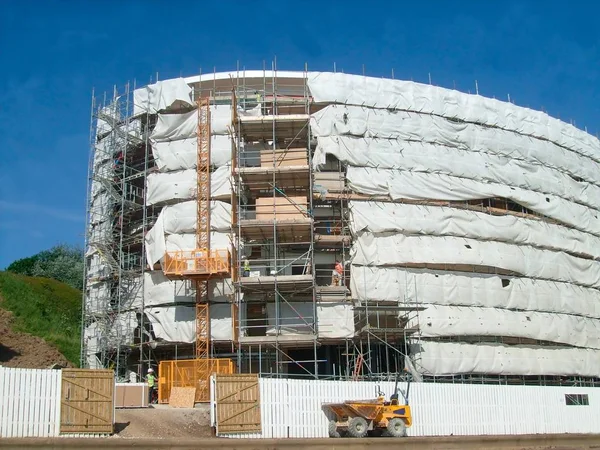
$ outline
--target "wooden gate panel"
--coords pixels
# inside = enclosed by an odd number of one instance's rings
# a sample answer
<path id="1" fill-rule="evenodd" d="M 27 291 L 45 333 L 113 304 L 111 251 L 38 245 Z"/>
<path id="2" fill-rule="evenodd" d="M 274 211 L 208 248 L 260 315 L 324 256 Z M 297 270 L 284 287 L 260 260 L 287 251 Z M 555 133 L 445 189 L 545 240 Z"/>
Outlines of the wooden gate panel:
<path id="1" fill-rule="evenodd" d="M 217 433 L 221 434 L 232 433 L 238 433 L 261 432 L 260 392 L 258 375 L 248 374 L 243 374 L 221 375 L 216 375 L 216 396 L 217 414 L 216 421 Z"/>
<path id="2" fill-rule="evenodd" d="M 110 370 L 62 369 L 61 414 L 60 433 L 113 433 L 114 393 L 114 372 Z"/>

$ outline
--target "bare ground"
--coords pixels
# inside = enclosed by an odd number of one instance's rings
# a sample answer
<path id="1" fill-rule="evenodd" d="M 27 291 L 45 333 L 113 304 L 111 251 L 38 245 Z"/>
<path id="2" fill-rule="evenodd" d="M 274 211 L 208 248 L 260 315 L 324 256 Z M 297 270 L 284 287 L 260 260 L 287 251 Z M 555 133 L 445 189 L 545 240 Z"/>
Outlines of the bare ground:
<path id="1" fill-rule="evenodd" d="M 14 319 L 12 313 L 8 311 L 0 309 L 0 365 L 5 367 L 28 368 L 47 368 L 55 364 L 59 364 L 65 367 L 72 367 L 72 364 L 54 347 L 42 339 L 25 333 L 14 331 L 13 328 Z"/>
<path id="2" fill-rule="evenodd" d="M 172 408 L 166 407 L 131 409 L 117 409 L 115 416 L 115 437 L 128 438 L 170 439 L 175 438 L 181 439 L 204 438 L 211 437 L 209 405 L 203 405 L 199 408 L 189 409 Z"/>

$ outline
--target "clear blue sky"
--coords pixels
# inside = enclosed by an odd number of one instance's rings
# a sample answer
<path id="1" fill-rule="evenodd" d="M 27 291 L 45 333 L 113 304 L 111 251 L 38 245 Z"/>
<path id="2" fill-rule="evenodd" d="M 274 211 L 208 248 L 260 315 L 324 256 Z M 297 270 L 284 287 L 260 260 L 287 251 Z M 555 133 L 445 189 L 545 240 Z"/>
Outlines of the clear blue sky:
<path id="1" fill-rule="evenodd" d="M 199 70 L 234 70 L 238 61 L 247 68 L 262 68 L 263 59 L 270 62 L 276 55 L 279 69 L 301 69 L 306 61 L 311 70 L 332 70 L 334 61 L 340 71 L 362 73 L 363 63 L 368 76 L 390 76 L 393 67 L 396 78 L 427 82 L 430 72 L 433 84 L 472 92 L 478 79 L 480 94 L 505 99 L 508 93 L 517 104 L 545 110 L 595 134 L 600 130 L 600 28 L 597 23 L 600 13 L 599 2 L 529 1 L 321 1 L 152 1 L 103 0 L 73 1 L 0 0 L 0 268 L 58 243 L 83 244 L 91 90 L 103 91 L 131 80 L 144 84 L 158 71 L 160 79 L 197 74 Z"/>

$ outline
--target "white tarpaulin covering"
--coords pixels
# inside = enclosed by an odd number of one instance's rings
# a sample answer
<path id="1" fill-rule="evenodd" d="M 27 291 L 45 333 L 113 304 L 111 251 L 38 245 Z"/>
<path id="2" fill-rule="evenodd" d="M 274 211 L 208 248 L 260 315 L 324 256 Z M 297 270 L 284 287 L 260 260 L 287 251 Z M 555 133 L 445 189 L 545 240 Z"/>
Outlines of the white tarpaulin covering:
<path id="1" fill-rule="evenodd" d="M 165 241 L 166 235 L 185 235 L 187 238 L 175 238 L 170 241 L 174 245 L 179 242 L 192 242 L 192 236 L 195 240 L 196 216 L 196 203 L 191 201 L 165 207 L 159 215 L 155 224 L 145 237 L 147 258 L 149 264 L 154 264 L 162 258 L 167 249 Z M 218 233 L 211 233 L 211 248 L 215 250 L 223 248 L 228 248 L 229 244 L 225 247 L 225 236 L 228 243 L 232 241 L 225 232 L 229 230 L 231 217 L 231 205 L 218 201 L 211 201 L 211 231 L 222 230 Z M 194 240 L 193 247 L 184 249 L 192 250 L 196 248 Z M 182 247 L 176 250 L 184 250 Z"/>
<path id="2" fill-rule="evenodd" d="M 354 336 L 354 318 L 352 309 L 350 304 L 346 303 L 326 303 L 317 305 L 317 320 L 318 336 L 322 338 L 347 338 Z M 315 321 L 314 316 L 313 304 L 295 302 L 289 303 L 279 302 L 279 327 L 280 334 L 288 335 L 295 334 L 312 334 Z M 267 308 L 268 329 L 266 335 L 276 335 L 276 316 L 274 303 L 268 303 Z"/>
<path id="3" fill-rule="evenodd" d="M 186 303 L 196 303 L 195 286 L 190 280 L 170 280 L 160 271 L 153 271 L 144 273 L 144 307 Z M 210 302 L 217 302 L 224 303 L 230 301 L 233 294 L 233 288 L 231 278 L 220 280 L 213 280 L 209 281 L 208 298 Z M 141 307 L 141 298 L 138 298 L 135 305 L 137 307 Z"/>
<path id="4" fill-rule="evenodd" d="M 506 156 L 512 159 L 521 159 L 534 164 L 541 164 L 570 174 L 596 184 L 600 184 L 600 163 L 556 145 L 549 141 L 535 139 L 515 133 L 493 128 L 453 121 L 429 115 L 396 111 L 376 110 L 355 106 L 330 105 L 311 115 L 311 130 L 317 138 L 330 136 L 347 135 L 369 138 L 381 138 L 423 142 L 455 147 L 473 152 L 481 152 Z"/>
<path id="5" fill-rule="evenodd" d="M 198 151 L 196 136 L 186 139 L 158 142 L 152 142 L 152 150 L 154 158 L 159 169 L 162 172 L 192 169 L 196 169 Z M 232 144 L 230 136 L 222 135 L 213 135 L 211 138 L 211 165 L 218 167 L 224 166 L 231 161 Z"/>
<path id="6" fill-rule="evenodd" d="M 526 219 L 510 215 L 492 215 L 484 213 L 447 207 L 381 202 L 366 202 L 354 201 L 349 203 L 351 216 L 350 227 L 353 234 L 357 234 L 363 231 L 378 233 L 398 232 L 407 235 L 455 236 L 533 246 L 541 248 L 574 253 L 600 258 L 600 239 L 596 236 L 559 225 L 552 224 L 538 220 Z"/>
<path id="7" fill-rule="evenodd" d="M 172 342 L 193 343 L 196 339 L 196 317 L 195 306 L 169 306 L 165 307 L 146 308 L 145 312 L 152 325 L 153 332 L 157 340 Z M 232 340 L 232 329 L 231 308 L 231 304 L 218 304 L 214 305 L 210 305 L 210 328 L 211 340 L 224 340 L 228 341 Z"/>
<path id="8" fill-rule="evenodd" d="M 166 173 L 157 173 L 149 174 L 147 178 L 147 205 L 151 205 L 169 202 L 173 202 L 173 200 L 188 200 L 196 198 L 197 186 L 197 174 L 195 169 Z M 211 173 L 211 198 L 229 198 L 231 194 L 231 167 L 227 165 L 219 168 Z"/>
<path id="9" fill-rule="evenodd" d="M 177 251 L 190 251 L 196 249 L 196 240 L 197 236 L 194 234 L 173 234 L 166 236 L 166 247 L 168 252 Z M 231 248 L 231 239 L 229 233 L 213 232 L 210 235 L 210 246 L 211 250 L 226 250 Z"/>
<path id="10" fill-rule="evenodd" d="M 114 320 L 107 325 L 108 332 L 107 341 L 109 345 L 121 345 L 126 345 L 124 346 L 132 345 L 134 342 L 135 331 L 139 324 L 134 311 L 125 311 L 127 312 L 122 312 L 114 316 Z"/>
<path id="11" fill-rule="evenodd" d="M 515 272 L 527 277 L 566 282 L 591 287 L 600 287 L 600 262 L 574 257 L 565 253 L 542 250 L 527 246 L 452 237 L 416 236 L 406 236 L 398 234 L 383 236 L 375 236 L 370 233 L 364 233 L 357 237 L 353 246 L 354 257 L 352 261 L 354 265 L 398 265 L 410 263 L 451 264 L 460 264 L 495 267 Z"/>
<path id="12" fill-rule="evenodd" d="M 308 86 L 315 101 L 320 103 L 326 102 L 368 106 L 378 108 L 410 111 L 441 116 L 513 131 L 524 135 L 533 136 L 549 141 L 600 161 L 600 141 L 592 136 L 573 126 L 551 117 L 544 113 L 497 100 L 469 94 L 434 86 L 399 80 L 394 80 L 336 73 L 325 73 L 313 72 L 308 74 Z"/>
<path id="13" fill-rule="evenodd" d="M 157 123 L 150 137 L 152 142 L 162 142 L 193 138 L 196 136 L 198 124 L 198 111 L 195 110 L 188 113 L 182 114 L 159 114 Z M 213 105 L 210 107 L 211 123 L 211 135 L 228 135 L 231 124 L 231 109 L 230 105 Z"/>
<path id="14" fill-rule="evenodd" d="M 160 213 L 163 217 L 164 234 L 193 233 L 196 231 L 197 219 L 197 203 L 194 201 L 188 201 L 164 207 Z M 211 230 L 218 231 L 229 231 L 231 227 L 231 204 L 220 201 L 211 201 L 210 218 L 210 222 Z"/>
<path id="15" fill-rule="evenodd" d="M 109 195 L 105 192 L 101 192 L 94 198 L 92 200 L 89 213 L 89 224 L 96 224 L 101 222 L 107 220 L 107 218 L 112 216 L 115 203 L 115 200 Z"/>
<path id="16" fill-rule="evenodd" d="M 411 142 L 396 140 L 361 138 L 346 136 L 319 137 L 316 155 L 312 162 L 325 163 L 325 154 L 332 154 L 340 161 L 355 166 L 449 175 L 456 177 L 488 183 L 495 183 L 545 194 L 551 194 L 576 203 L 580 203 L 596 209 L 600 208 L 600 187 L 585 182 L 577 181 L 563 172 L 537 164 L 507 157 L 465 150 L 457 148 L 420 142 Z"/>
<path id="17" fill-rule="evenodd" d="M 600 220 L 598 211 L 576 203 L 571 202 L 555 196 L 497 184 L 480 182 L 441 174 L 434 174 L 385 169 L 364 168 L 350 166 L 347 172 L 348 185 L 356 192 L 369 195 L 388 195 L 394 200 L 408 199 L 417 200 L 447 200 L 456 201 L 500 197 L 507 198 L 534 211 L 583 231 L 600 235 Z"/>
<path id="18" fill-rule="evenodd" d="M 87 282 L 87 294 L 85 298 L 85 309 L 86 313 L 97 313 L 106 311 L 109 306 L 110 293 L 106 282 Z"/>
<path id="19" fill-rule="evenodd" d="M 184 77 L 157 82 L 139 89 L 134 89 L 134 115 L 147 112 L 152 114 L 173 107 L 188 106 L 192 105 L 191 95 L 192 90 L 185 81 Z"/>
<path id="20" fill-rule="evenodd" d="M 317 307 L 318 337 L 323 338 L 350 338 L 354 336 L 354 315 L 351 304 L 347 303 L 319 303 Z"/>
<path id="21" fill-rule="evenodd" d="M 571 345 L 576 347 L 600 349 L 600 320 L 563 314 L 532 312 L 521 312 L 495 308 L 466 307 L 431 305 L 425 305 L 426 309 L 418 313 L 419 318 L 410 318 L 409 326 L 420 326 L 421 337 L 476 336 L 498 336 L 527 338 Z"/>
<path id="22" fill-rule="evenodd" d="M 600 319 L 600 291 L 592 288 L 586 288 L 567 283 L 485 274 L 408 269 L 393 267 L 376 267 L 352 266 L 352 274 L 350 287 L 354 298 L 364 301 L 385 301 L 403 304 L 411 302 L 430 304 L 475 307 L 504 308 L 512 310 L 533 311 L 570 314 Z"/>
<path id="23" fill-rule="evenodd" d="M 597 377 L 600 372 L 600 351 L 588 349 L 557 347 L 511 346 L 499 344 L 474 344 L 422 341 L 412 347 L 414 364 L 419 372 L 425 374 L 442 376 L 475 373 L 505 375 L 541 375 L 580 376 Z"/>

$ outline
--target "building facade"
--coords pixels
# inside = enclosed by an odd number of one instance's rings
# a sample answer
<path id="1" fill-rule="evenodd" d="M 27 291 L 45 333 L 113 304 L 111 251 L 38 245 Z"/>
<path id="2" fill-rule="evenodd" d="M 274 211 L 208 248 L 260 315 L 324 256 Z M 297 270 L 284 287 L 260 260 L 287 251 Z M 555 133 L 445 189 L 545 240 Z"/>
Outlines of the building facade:
<path id="1" fill-rule="evenodd" d="M 597 138 L 546 114 L 493 99 L 413 82 L 325 72 L 285 72 L 273 70 L 218 73 L 160 81 L 138 89 L 134 86 L 94 99 L 81 363 L 88 367 L 113 367 L 122 379 L 167 359 L 193 358 L 197 334 L 196 284 L 171 267 L 173 256 L 195 258 L 198 229 L 198 98 L 208 102 L 210 134 L 210 250 L 227 252 L 232 262 L 227 276 L 208 281 L 210 357 L 234 359 L 238 371 L 281 377 L 356 379 L 391 379 L 406 366 L 415 377 L 430 380 L 555 383 L 577 381 L 594 383 L 600 371 L 600 219 L 600 143 Z"/>

